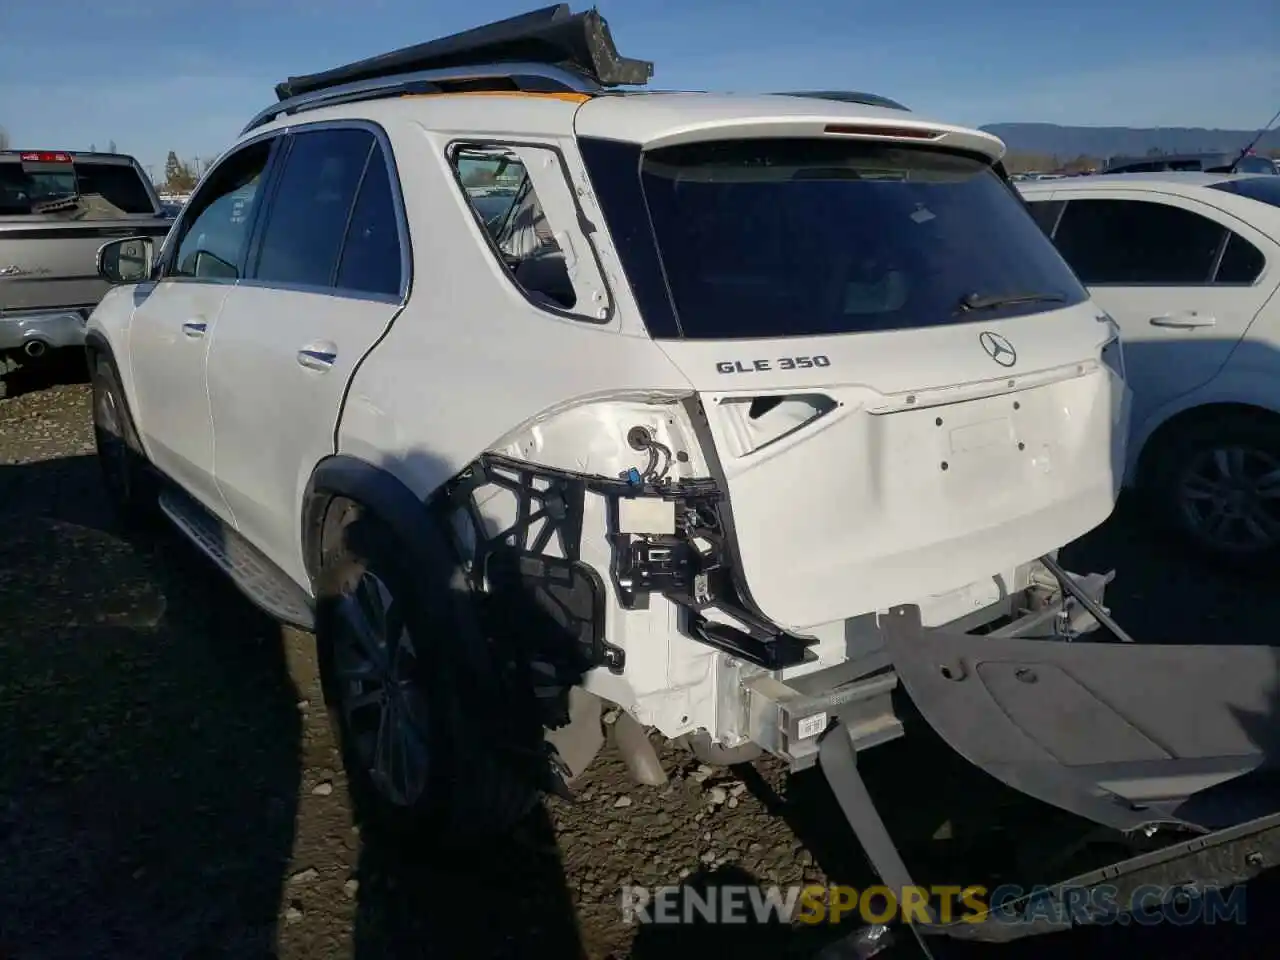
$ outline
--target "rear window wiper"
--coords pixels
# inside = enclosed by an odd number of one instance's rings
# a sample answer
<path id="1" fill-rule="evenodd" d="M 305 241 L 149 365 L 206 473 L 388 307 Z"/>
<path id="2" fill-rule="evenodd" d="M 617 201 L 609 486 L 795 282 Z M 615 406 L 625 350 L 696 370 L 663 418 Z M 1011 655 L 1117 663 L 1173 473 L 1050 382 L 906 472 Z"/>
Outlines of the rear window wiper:
<path id="1" fill-rule="evenodd" d="M 1042 302 L 1065 302 L 1066 298 L 1059 294 L 1045 292 L 1020 294 L 982 295 L 973 292 L 962 297 L 957 307 L 958 312 L 965 312 L 988 309 L 1009 305 Z"/>

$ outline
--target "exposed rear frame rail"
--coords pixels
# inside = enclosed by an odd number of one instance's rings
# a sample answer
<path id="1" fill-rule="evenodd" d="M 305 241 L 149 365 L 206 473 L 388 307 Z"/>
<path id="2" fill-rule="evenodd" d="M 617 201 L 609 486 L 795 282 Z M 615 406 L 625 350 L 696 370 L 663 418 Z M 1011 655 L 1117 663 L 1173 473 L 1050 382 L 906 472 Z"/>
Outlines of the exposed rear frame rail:
<path id="1" fill-rule="evenodd" d="M 629 609 L 644 607 L 648 593 L 660 593 L 683 609 L 690 637 L 752 664 L 776 671 L 811 659 L 812 638 L 791 635 L 758 618 L 738 601 L 728 570 L 715 569 L 715 581 L 724 587 L 716 589 L 714 598 L 698 599 L 685 570 L 671 578 L 659 563 L 652 582 L 626 583 L 638 570 L 621 558 L 636 559 L 627 542 L 630 538 L 616 533 L 619 498 L 655 498 L 713 508 L 722 494 L 713 478 L 689 479 L 660 483 L 609 478 L 533 464 L 497 454 L 485 453 L 447 486 L 440 504 L 450 510 L 465 510 L 484 555 L 501 545 L 528 548 L 530 555 L 541 555 L 554 535 L 568 562 L 577 563 L 582 533 L 582 496 L 588 490 L 606 498 L 614 557 L 610 571 L 622 605 Z M 495 537 L 480 536 L 484 521 L 467 502 L 476 487 L 491 483 L 504 487 L 519 497 L 519 513 L 514 526 Z M 717 606 L 744 625 L 742 630 L 706 619 L 701 612 L 709 605 Z M 620 673 L 624 662 L 623 651 L 601 640 L 603 663 Z M 530 541 L 527 528 L 546 519 L 554 519 L 554 524 L 542 527 L 539 536 Z M 537 483 L 548 483 L 547 489 L 538 489 Z M 675 541 L 679 537 L 664 537 L 662 541 Z"/>

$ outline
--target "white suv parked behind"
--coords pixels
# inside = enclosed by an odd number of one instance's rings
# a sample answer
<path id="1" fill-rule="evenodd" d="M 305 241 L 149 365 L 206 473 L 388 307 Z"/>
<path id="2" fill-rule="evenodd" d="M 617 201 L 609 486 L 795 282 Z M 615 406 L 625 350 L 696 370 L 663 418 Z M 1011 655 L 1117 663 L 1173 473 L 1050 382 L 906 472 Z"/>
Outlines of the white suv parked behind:
<path id="1" fill-rule="evenodd" d="M 1127 832 L 1184 822 L 1184 796 L 1263 762 L 1236 716 L 1264 710 L 1275 670 L 1259 669 L 1259 648 L 1165 648 L 1084 641 L 1099 622 L 1127 640 L 1099 604 L 1108 575 L 1070 576 L 1055 552 L 1111 514 L 1124 464 L 1127 397 L 1116 331 L 1023 206 L 1003 171 L 998 139 L 848 94 L 731 96 L 610 90 L 647 81 L 652 65 L 618 57 L 600 15 L 554 8 L 311 77 L 291 79 L 203 178 L 160 250 L 133 238 L 104 246 L 99 269 L 116 283 L 89 321 L 95 422 L 106 483 L 127 515 L 159 509 L 268 612 L 315 632 L 326 691 L 346 751 L 352 786 L 388 817 L 458 839 L 511 825 L 544 789 L 563 789 L 602 745 L 601 704 L 619 706 L 616 740 L 640 780 L 662 779 L 646 726 L 721 761 L 768 751 L 799 769 L 818 763 L 886 884 L 911 882 L 858 776 L 856 753 L 902 734 L 901 690 L 942 737 L 986 772 L 1038 798 Z"/>

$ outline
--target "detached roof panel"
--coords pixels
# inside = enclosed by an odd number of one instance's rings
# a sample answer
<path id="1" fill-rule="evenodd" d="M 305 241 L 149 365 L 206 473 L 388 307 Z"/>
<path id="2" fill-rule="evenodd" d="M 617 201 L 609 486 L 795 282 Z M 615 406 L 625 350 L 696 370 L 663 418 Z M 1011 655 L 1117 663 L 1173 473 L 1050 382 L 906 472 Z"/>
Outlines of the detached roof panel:
<path id="1" fill-rule="evenodd" d="M 556 4 L 493 23 L 314 74 L 289 78 L 274 88 L 279 101 L 340 85 L 421 71 L 506 62 L 536 62 L 570 69 L 600 86 L 643 85 L 653 76 L 653 63 L 619 56 L 605 20 L 595 9 L 573 15 L 567 4 Z"/>

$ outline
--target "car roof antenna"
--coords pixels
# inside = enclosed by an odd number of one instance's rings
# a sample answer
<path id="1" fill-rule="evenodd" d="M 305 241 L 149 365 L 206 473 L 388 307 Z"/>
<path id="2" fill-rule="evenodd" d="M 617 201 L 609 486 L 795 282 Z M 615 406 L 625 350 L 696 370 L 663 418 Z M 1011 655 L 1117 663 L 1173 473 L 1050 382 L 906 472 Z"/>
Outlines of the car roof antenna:
<path id="1" fill-rule="evenodd" d="M 1236 158 L 1228 170 L 1228 173 L 1236 174 L 1238 165 L 1245 157 L 1249 155 L 1271 128 L 1280 118 L 1280 110 L 1278 110 L 1268 123 L 1258 131 L 1256 135 L 1244 148 Z"/>

